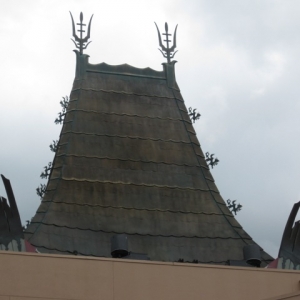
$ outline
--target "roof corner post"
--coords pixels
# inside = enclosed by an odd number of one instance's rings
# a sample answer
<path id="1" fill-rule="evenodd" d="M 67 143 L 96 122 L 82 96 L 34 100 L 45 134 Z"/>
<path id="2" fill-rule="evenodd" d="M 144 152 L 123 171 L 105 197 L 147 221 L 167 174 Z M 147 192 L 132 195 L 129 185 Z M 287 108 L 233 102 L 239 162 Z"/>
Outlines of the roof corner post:
<path id="1" fill-rule="evenodd" d="M 167 80 L 167 84 L 169 88 L 176 89 L 177 87 L 176 83 L 175 70 L 175 64 L 177 61 L 173 60 L 175 61 L 173 61 L 169 63 L 165 63 L 161 64 L 163 65 L 164 72 Z"/>
<path id="2" fill-rule="evenodd" d="M 167 63 L 163 63 L 163 66 L 167 82 L 168 87 L 173 89 L 177 87 L 176 83 L 175 74 L 175 63 L 178 61 L 172 60 L 177 52 L 177 49 L 175 52 L 175 50 L 177 46 L 176 39 L 177 29 L 178 25 L 177 24 L 174 31 L 173 40 L 173 45 L 170 47 L 171 40 L 168 38 L 172 36 L 173 35 L 168 32 L 168 24 L 169 23 L 165 22 L 165 33 L 162 34 L 162 36 L 165 36 L 164 42 L 166 42 L 166 46 L 164 46 L 160 32 L 158 27 L 156 23 L 155 24 L 157 31 L 159 41 L 159 45 L 162 49 L 157 49 L 162 53 L 163 57 L 167 59 Z"/>
<path id="3" fill-rule="evenodd" d="M 78 80 L 82 80 L 86 78 L 86 73 L 89 57 L 89 55 L 83 54 L 81 55 L 78 50 L 74 50 L 74 51 L 76 55 L 76 62 L 75 79 Z"/>

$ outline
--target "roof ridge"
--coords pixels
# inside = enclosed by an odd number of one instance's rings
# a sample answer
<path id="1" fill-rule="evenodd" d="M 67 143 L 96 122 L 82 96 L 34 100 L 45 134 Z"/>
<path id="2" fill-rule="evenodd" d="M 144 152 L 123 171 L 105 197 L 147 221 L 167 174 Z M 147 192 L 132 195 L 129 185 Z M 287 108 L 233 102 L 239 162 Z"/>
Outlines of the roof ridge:
<path id="1" fill-rule="evenodd" d="M 164 212 L 173 213 L 191 214 L 200 215 L 211 215 L 222 216 L 226 213 L 202 212 L 204 211 L 199 212 L 189 211 L 174 210 L 160 209 L 140 208 L 134 207 L 114 206 L 110 205 L 90 204 L 82 204 L 73 202 L 53 201 L 48 201 L 43 200 L 42 203 L 52 203 L 70 205 L 82 206 L 95 207 L 107 208 L 120 209 L 130 210 L 151 211 L 156 211 L 164 213 Z M 235 217 L 231 214 L 225 214 L 229 217 L 230 217 L 234 218 Z M 233 226 L 238 228 L 242 228 L 242 226 Z M 36 211 L 38 212 L 36 213 L 46 213 L 44 212 Z"/>
<path id="2" fill-rule="evenodd" d="M 166 188 L 173 189 L 190 190 L 197 191 L 210 192 L 214 192 L 218 194 L 220 194 L 219 191 L 217 191 L 210 189 L 204 189 L 187 187 L 171 186 L 161 185 L 149 184 L 145 184 L 127 183 L 119 181 L 101 181 L 97 180 L 79 179 L 75 178 L 57 177 L 52 177 L 49 181 L 53 180 L 62 179 L 68 181 L 87 182 L 93 183 L 94 182 L 102 183 L 121 184 L 125 185 L 144 186 L 149 187 Z M 226 206 L 225 202 L 224 205 Z"/>
<path id="3" fill-rule="evenodd" d="M 103 159 L 114 160 L 125 161 L 138 162 L 147 163 L 164 164 L 168 165 L 181 166 L 199 168 L 203 168 L 207 170 L 208 170 L 208 167 L 201 165 L 190 165 L 186 164 L 170 163 L 163 161 L 151 161 L 139 160 L 127 159 L 119 158 L 115 158 L 104 156 L 103 157 L 97 156 L 91 156 L 81 155 L 69 153 L 63 153 L 55 155 L 58 157 L 65 156 L 67 156 L 82 157 L 90 159 Z M 205 157 L 198 154 L 199 156 L 204 158 Z M 210 179 L 206 177 L 207 179 L 212 180 Z"/>
<path id="4" fill-rule="evenodd" d="M 174 100 L 174 97 L 162 96 L 157 95 L 153 94 L 154 95 L 145 94 L 133 93 L 129 93 L 125 91 L 116 91 L 112 90 L 98 89 L 87 88 L 79 87 L 81 88 L 76 88 L 72 89 L 72 93 L 74 91 L 82 90 L 89 91 L 101 92 L 112 93 L 120 94 L 131 95 L 147 97 L 156 98 L 163 98 L 170 99 Z M 78 101 L 78 99 L 73 99 L 75 100 L 70 100 L 70 102 L 74 101 Z M 184 101 L 180 99 L 179 99 L 178 100 L 182 102 Z"/>
<path id="5" fill-rule="evenodd" d="M 250 238 L 234 237 L 230 236 L 224 237 L 217 236 L 215 237 L 207 236 L 191 235 L 193 236 L 179 235 L 175 235 L 169 234 L 171 235 L 159 234 L 152 234 L 148 233 L 144 234 L 136 232 L 130 232 L 118 231 L 110 230 L 112 231 L 100 229 L 82 228 L 74 226 L 59 225 L 52 223 L 47 223 L 39 221 L 39 222 L 32 221 L 31 224 L 41 224 L 45 226 L 52 226 L 60 228 L 76 229 L 77 230 L 83 231 L 102 232 L 107 233 L 120 234 L 124 233 L 127 235 L 149 236 L 154 237 L 163 237 L 184 238 L 191 238 L 216 239 L 229 239 L 240 240 L 238 239 L 244 240 L 244 239 L 248 240 L 252 240 L 251 236 Z"/>
<path id="6" fill-rule="evenodd" d="M 143 116 L 135 114 L 118 113 L 112 112 L 103 112 L 93 110 L 77 109 L 71 109 L 67 111 L 70 112 L 78 112 L 76 111 L 82 112 L 99 114 L 110 115 L 126 116 L 131 117 L 145 118 L 154 119 L 167 120 L 182 121 L 192 124 L 192 123 L 193 122 L 178 118 L 172 118 L 168 117 L 164 118 L 160 117 L 146 116 L 148 115 Z M 73 120 L 64 122 L 65 123 L 71 122 Z"/>
<path id="7" fill-rule="evenodd" d="M 65 131 L 61 133 L 61 137 L 62 136 L 66 134 L 80 134 L 94 136 L 104 136 L 111 137 L 126 138 L 133 139 L 146 140 L 150 140 L 155 142 L 158 141 L 174 143 L 192 144 L 196 144 L 197 145 L 195 142 L 191 141 L 188 142 L 180 140 L 179 141 L 168 139 L 170 140 L 166 140 L 159 138 L 145 138 L 138 136 L 132 136 L 124 135 L 126 136 L 116 135 L 106 134 L 92 133 L 69 131 L 71 130 L 67 131 Z"/>

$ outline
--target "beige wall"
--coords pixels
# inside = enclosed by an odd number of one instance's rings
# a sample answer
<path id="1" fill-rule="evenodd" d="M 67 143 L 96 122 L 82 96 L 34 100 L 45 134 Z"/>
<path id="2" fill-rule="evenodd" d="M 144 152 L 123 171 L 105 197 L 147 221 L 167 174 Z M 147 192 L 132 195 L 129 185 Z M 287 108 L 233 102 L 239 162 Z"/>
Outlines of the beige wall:
<path id="1" fill-rule="evenodd" d="M 0 251 L 0 300 L 37 300 L 66 299 L 71 300 L 78 299 L 87 300 L 91 299 L 116 300 L 157 300 L 161 299 L 184 300 L 202 299 L 206 300 L 215 299 L 245 300 L 266 299 L 279 295 L 287 295 L 284 297 L 276 297 L 271 299 L 287 299 L 291 300 L 300 299 L 300 292 L 299 288 L 300 272 L 287 270 L 226 267 L 220 266 L 184 264 L 180 263 L 166 263 L 142 261 L 135 261 L 74 256 L 65 256 L 10 252 Z"/>

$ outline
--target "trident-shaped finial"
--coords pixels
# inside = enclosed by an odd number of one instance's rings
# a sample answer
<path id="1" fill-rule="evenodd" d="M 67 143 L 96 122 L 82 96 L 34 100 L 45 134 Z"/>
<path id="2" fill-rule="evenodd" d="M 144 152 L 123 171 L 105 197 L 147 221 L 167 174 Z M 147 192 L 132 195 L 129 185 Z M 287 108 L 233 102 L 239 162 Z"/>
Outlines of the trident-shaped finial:
<path id="1" fill-rule="evenodd" d="M 72 21 L 72 26 L 73 36 L 75 40 L 71 39 L 74 43 L 77 49 L 79 49 L 80 54 L 83 54 L 83 50 L 87 48 L 88 44 L 92 42 L 90 41 L 89 43 L 88 40 L 90 37 L 90 28 L 93 15 L 91 16 L 88 27 L 88 31 L 86 36 L 87 37 L 83 38 L 82 37 L 83 32 L 85 32 L 82 27 L 87 25 L 82 23 L 83 19 L 83 15 L 81 11 L 80 16 L 80 23 L 75 24 L 80 26 L 80 29 L 77 31 L 80 32 L 80 38 L 76 35 L 75 30 L 75 26 L 72 14 L 70 13 Z"/>
<path id="2" fill-rule="evenodd" d="M 170 48 L 168 43 L 172 41 L 167 38 L 172 35 L 168 33 L 168 25 L 169 24 L 165 23 L 165 33 L 162 34 L 166 36 L 166 40 L 163 40 L 166 42 L 167 46 L 166 48 L 162 43 L 161 35 L 159 30 L 157 24 L 155 23 L 157 29 L 159 41 L 159 46 L 163 49 L 158 49 L 162 54 L 166 59 L 167 57 L 167 62 L 170 63 L 172 58 L 173 58 L 177 51 L 174 52 L 174 51 L 176 47 L 176 40 L 177 24 L 174 33 L 173 46 Z"/>

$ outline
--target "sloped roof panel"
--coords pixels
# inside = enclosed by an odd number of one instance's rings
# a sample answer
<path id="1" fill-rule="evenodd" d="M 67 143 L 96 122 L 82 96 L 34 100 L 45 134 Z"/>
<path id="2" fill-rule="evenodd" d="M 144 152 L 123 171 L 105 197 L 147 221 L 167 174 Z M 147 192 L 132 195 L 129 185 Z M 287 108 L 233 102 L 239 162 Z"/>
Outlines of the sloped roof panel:
<path id="1" fill-rule="evenodd" d="M 59 144 L 45 196 L 27 231 L 27 239 L 42 251 L 54 253 L 77 253 L 83 255 L 110 256 L 110 239 L 114 234 L 123 233 L 128 235 L 130 251 L 145 253 L 153 260 L 174 261 L 180 259 L 210 263 L 224 263 L 228 260 L 242 259 L 243 246 L 253 243 L 252 239 L 243 229 L 228 209 L 214 182 L 174 77 L 174 63 L 164 67 L 162 72 L 146 69 L 138 69 L 127 65 L 117 66 L 110 66 L 106 64 L 92 65 L 88 63 L 88 57 L 77 54 L 77 71 L 66 116 L 60 137 Z M 272 258 L 262 251 L 263 259 L 267 261 Z"/>

